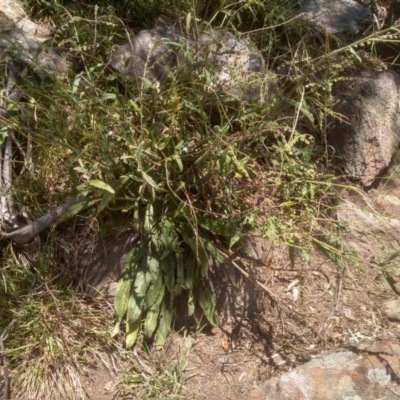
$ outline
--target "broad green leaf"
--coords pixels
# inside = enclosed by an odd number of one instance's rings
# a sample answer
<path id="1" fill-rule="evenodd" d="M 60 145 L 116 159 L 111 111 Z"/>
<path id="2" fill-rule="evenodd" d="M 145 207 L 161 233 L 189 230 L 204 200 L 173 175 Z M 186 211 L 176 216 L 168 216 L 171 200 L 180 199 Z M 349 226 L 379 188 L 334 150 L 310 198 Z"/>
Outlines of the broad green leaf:
<path id="1" fill-rule="evenodd" d="M 166 295 L 163 299 L 160 309 L 160 315 L 159 324 L 156 335 L 156 342 L 155 344 L 158 349 L 163 346 L 170 330 L 173 317 L 174 304 L 170 296 Z"/>
<path id="2" fill-rule="evenodd" d="M 150 338 L 153 334 L 157 326 L 158 321 L 160 312 L 160 305 L 164 296 L 161 292 L 157 300 L 150 308 L 147 312 L 146 317 L 144 324 L 144 334 L 148 337 Z"/>
<path id="3" fill-rule="evenodd" d="M 154 257 L 150 256 L 148 258 L 148 268 L 152 282 L 154 283 L 158 281 L 160 276 L 160 264 L 158 260 Z"/>
<path id="4" fill-rule="evenodd" d="M 222 263 L 224 262 L 224 258 L 221 254 L 219 250 L 209 241 L 208 240 L 204 240 L 205 245 L 208 252 L 211 256 L 219 262 Z"/>
<path id="5" fill-rule="evenodd" d="M 147 311 L 146 318 L 144 322 L 143 331 L 145 336 L 149 338 L 152 336 L 157 326 L 160 305 L 154 304 L 152 308 Z"/>
<path id="6" fill-rule="evenodd" d="M 189 251 L 189 254 L 186 261 L 186 271 L 184 283 L 184 287 L 187 289 L 191 289 L 193 286 L 193 282 L 197 264 L 196 258 L 195 254 L 191 251 Z"/>
<path id="7" fill-rule="evenodd" d="M 122 276 L 127 279 L 129 277 L 132 281 L 136 277 L 136 273 L 142 264 L 143 259 L 147 259 L 147 247 L 144 242 L 139 242 L 128 254 L 124 262 L 122 270 Z"/>
<path id="8" fill-rule="evenodd" d="M 85 168 L 84 168 L 77 166 L 78 167 L 74 167 L 73 170 L 77 172 L 79 172 L 83 174 L 88 174 L 88 170 Z"/>
<path id="9" fill-rule="evenodd" d="M 183 170 L 183 164 L 181 158 L 179 156 L 175 155 L 174 159 L 176 162 L 178 166 L 180 172 L 184 171 Z"/>
<path id="10" fill-rule="evenodd" d="M 180 245 L 179 237 L 178 237 L 177 233 L 173 230 L 173 223 L 170 222 L 172 221 L 165 221 L 164 226 L 161 237 L 162 243 L 167 253 L 171 252 L 176 253 L 180 253 L 184 252 L 184 250 Z M 171 224 L 172 226 L 168 226 Z"/>
<path id="11" fill-rule="evenodd" d="M 108 205 L 111 200 L 115 198 L 115 195 L 110 193 L 105 193 L 103 196 L 101 201 L 97 210 L 97 213 L 99 213 Z"/>
<path id="12" fill-rule="evenodd" d="M 129 102 L 133 107 L 135 111 L 140 112 L 140 109 L 138 105 L 135 101 L 131 99 L 130 101 L 129 99 Z"/>
<path id="13" fill-rule="evenodd" d="M 140 319 L 132 323 L 127 322 L 126 325 L 126 334 L 127 332 L 126 341 L 126 347 L 128 348 L 132 347 L 135 342 L 137 338 L 140 326 Z"/>
<path id="14" fill-rule="evenodd" d="M 143 181 L 142 177 L 137 176 L 132 174 L 131 174 L 127 176 L 129 177 L 129 178 L 137 182 L 143 182 Z"/>
<path id="15" fill-rule="evenodd" d="M 165 286 L 163 282 L 162 276 L 160 274 L 158 281 L 152 283 L 149 287 L 146 294 L 145 302 L 146 308 L 150 308 L 153 304 L 157 302 L 157 299 L 164 294 L 165 288 Z"/>
<path id="16" fill-rule="evenodd" d="M 192 316 L 194 314 L 195 306 L 193 295 L 193 291 L 191 290 L 190 290 L 188 298 L 188 316 Z"/>
<path id="17" fill-rule="evenodd" d="M 171 240 L 170 233 L 171 231 L 169 225 L 168 227 L 166 223 L 164 223 L 161 230 L 160 241 L 161 239 L 162 245 L 166 248 L 170 248 L 170 244 Z"/>
<path id="18" fill-rule="evenodd" d="M 138 319 L 139 320 L 141 315 L 143 311 L 143 305 L 144 299 L 143 297 L 139 297 L 134 294 L 130 298 L 128 302 L 127 313 L 127 322 L 131 324 L 135 323 Z"/>
<path id="19" fill-rule="evenodd" d="M 120 279 L 117 286 L 114 302 L 115 309 L 117 316 L 119 323 L 125 315 L 128 307 L 128 303 L 131 293 L 132 282 L 129 280 Z"/>
<path id="20" fill-rule="evenodd" d="M 140 161 L 142 156 L 144 145 L 144 141 L 143 141 L 141 142 L 140 142 L 136 151 L 136 158 L 139 163 Z"/>
<path id="21" fill-rule="evenodd" d="M 203 289 L 200 281 L 196 286 L 195 294 L 198 301 L 205 315 L 209 322 L 215 326 L 218 325 L 218 315 L 216 309 L 215 301 L 214 297 L 211 292 L 211 291 L 208 287 Z"/>
<path id="22" fill-rule="evenodd" d="M 116 94 L 112 93 L 103 93 L 102 96 L 102 100 L 104 101 L 108 100 L 112 100 L 116 98 Z"/>
<path id="23" fill-rule="evenodd" d="M 235 235 L 231 237 L 229 244 L 229 250 L 231 250 L 234 245 L 241 239 L 240 231 L 238 231 Z"/>
<path id="24" fill-rule="evenodd" d="M 147 289 L 151 283 L 151 279 L 150 274 L 147 269 L 147 260 L 143 258 L 142 262 L 141 269 L 137 274 L 134 285 L 133 289 L 134 293 L 136 293 L 138 297 L 144 297 L 146 293 Z"/>
<path id="25" fill-rule="evenodd" d="M 115 194 L 115 192 L 113 188 L 108 184 L 100 180 L 94 179 L 96 180 L 91 180 L 88 182 L 90 186 L 106 191 L 112 194 Z"/>
<path id="26" fill-rule="evenodd" d="M 161 264 L 162 266 L 163 274 L 163 278 L 166 286 L 170 293 L 175 293 L 175 274 L 173 262 L 172 258 L 174 257 L 174 254 L 169 253 L 168 256 L 163 259 Z"/>
<path id="27" fill-rule="evenodd" d="M 130 178 L 131 177 L 127 176 L 123 175 L 122 177 L 121 175 L 114 186 L 115 193 L 116 193 L 121 190 L 126 183 Z"/>
<path id="28" fill-rule="evenodd" d="M 136 276 L 135 282 L 132 289 L 132 293 L 128 301 L 127 314 L 127 318 L 128 322 L 133 323 L 138 319 L 139 319 L 143 311 L 144 300 L 147 290 L 151 283 L 150 274 L 147 272 L 145 272 L 147 264 L 147 260 L 143 258 L 141 269 Z"/>
<path id="29" fill-rule="evenodd" d="M 205 249 L 205 244 L 203 239 L 199 238 L 197 247 L 194 240 L 189 234 L 188 230 L 181 227 L 180 226 L 179 231 L 181 233 L 184 240 L 191 248 L 194 254 L 196 254 L 199 263 L 201 267 L 201 273 L 204 278 L 207 275 L 209 266 L 209 260 L 208 255 Z M 191 258 L 190 254 L 188 258 Z"/>
<path id="30" fill-rule="evenodd" d="M 159 185 L 155 182 L 151 176 L 146 173 L 143 170 L 142 172 L 142 176 L 145 182 L 150 185 L 150 186 L 156 190 L 160 190 L 160 189 Z"/>
<path id="31" fill-rule="evenodd" d="M 198 255 L 198 259 L 201 266 L 201 274 L 203 278 L 207 277 L 209 266 L 209 258 L 207 252 L 205 251 L 206 241 L 203 239 L 199 239 L 199 245 L 197 251 Z"/>

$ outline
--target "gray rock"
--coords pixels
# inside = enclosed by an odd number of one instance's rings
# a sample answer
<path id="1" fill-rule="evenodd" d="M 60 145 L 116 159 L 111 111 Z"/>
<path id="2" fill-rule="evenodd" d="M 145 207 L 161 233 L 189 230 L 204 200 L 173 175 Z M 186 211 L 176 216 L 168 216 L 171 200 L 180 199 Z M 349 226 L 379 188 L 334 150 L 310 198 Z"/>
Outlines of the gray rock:
<path id="1" fill-rule="evenodd" d="M 14 60 L 27 64 L 32 67 L 39 76 L 43 77 L 49 74 L 54 74 L 67 71 L 67 64 L 64 58 L 53 51 L 50 46 L 51 38 L 54 33 L 54 27 L 48 27 L 36 24 L 27 15 L 20 2 L 13 0 L 0 0 L 0 59 L 7 56 Z"/>
<path id="2" fill-rule="evenodd" d="M 400 388 L 397 377 L 400 371 L 400 345 L 391 341 L 379 340 L 375 342 L 362 344 L 330 353 L 322 353 L 307 363 L 279 377 L 273 378 L 266 382 L 265 386 L 254 389 L 247 395 L 246 400 L 303 400 L 307 399 L 318 400 L 341 400 L 345 399 L 360 400 L 374 400 L 378 399 L 392 400 L 399 398 Z"/>
<path id="3" fill-rule="evenodd" d="M 351 201 L 347 200 L 340 204 L 337 210 L 337 218 L 347 229 L 347 243 L 351 249 L 357 252 L 359 258 L 371 262 L 381 262 L 400 249 L 400 219 L 388 218 L 378 215 L 370 210 L 363 210 Z"/>
<path id="4" fill-rule="evenodd" d="M 336 90 L 338 103 L 333 111 L 344 116 L 343 120 L 337 121 L 330 134 L 330 141 L 342 158 L 344 169 L 347 175 L 362 178 L 364 186 L 372 184 L 375 178 L 379 174 L 390 164 L 392 157 L 400 142 L 400 127 L 399 104 L 400 76 L 394 71 L 387 70 L 379 72 L 375 71 L 362 72 L 360 76 L 344 84 L 339 85 Z"/>
<path id="5" fill-rule="evenodd" d="M 0 0 L 0 33 L 7 33 L 9 38 L 14 38 L 20 42 L 29 44 L 31 41 L 35 43 L 42 42 L 48 39 L 54 32 L 54 28 L 48 26 L 35 24 L 27 15 L 23 7 L 23 3 L 17 0 Z"/>
<path id="6" fill-rule="evenodd" d="M 341 32 L 347 32 L 354 33 L 358 31 L 362 26 L 368 22 L 370 16 L 370 12 L 369 8 L 365 7 L 353 0 L 338 0 L 334 1 L 328 0 L 291 0 L 295 11 L 298 14 L 303 13 L 304 18 L 308 19 L 327 32 L 333 34 Z"/>
<path id="7" fill-rule="evenodd" d="M 210 29 L 205 32 L 199 37 L 198 44 L 199 49 L 198 54 L 198 60 L 205 63 L 201 65 L 211 72 L 213 83 L 227 93 L 246 102 L 259 101 L 260 103 L 271 100 L 275 93 L 274 80 L 274 76 L 266 70 L 265 64 L 260 53 L 254 46 L 244 39 L 239 38 L 230 32 L 218 29 Z"/>
<path id="8" fill-rule="evenodd" d="M 126 75 L 133 80 L 139 85 L 142 78 L 147 78 L 152 82 L 159 81 L 163 81 L 170 70 L 177 65 L 178 61 L 177 59 L 182 50 L 181 47 L 185 45 L 186 41 L 178 29 L 171 27 L 159 27 L 152 30 L 145 30 L 130 38 L 128 43 L 124 44 L 114 53 L 110 56 L 110 66 L 121 73 Z"/>
<path id="9" fill-rule="evenodd" d="M 206 70 L 210 73 L 211 81 L 210 85 L 244 101 L 250 102 L 255 101 L 263 102 L 272 98 L 275 91 L 274 81 L 275 77 L 267 71 L 260 52 L 246 40 L 238 37 L 231 33 L 223 30 L 209 29 L 203 32 L 196 41 L 193 37 L 186 39 L 178 29 L 170 27 L 160 27 L 152 30 L 142 31 L 135 36 L 131 37 L 129 42 L 122 46 L 110 56 L 109 62 L 111 67 L 132 79 L 140 86 L 144 78 L 151 82 L 163 82 L 175 66 L 191 71 L 194 76 L 202 74 Z"/>

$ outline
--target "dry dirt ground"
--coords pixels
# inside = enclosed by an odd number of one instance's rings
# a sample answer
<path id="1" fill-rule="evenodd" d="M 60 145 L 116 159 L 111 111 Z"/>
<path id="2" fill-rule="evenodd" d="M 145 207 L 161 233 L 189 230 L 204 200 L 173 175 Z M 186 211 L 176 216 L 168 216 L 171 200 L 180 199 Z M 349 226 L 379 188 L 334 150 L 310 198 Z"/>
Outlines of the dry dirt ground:
<path id="1" fill-rule="evenodd" d="M 176 333 L 171 336 L 164 350 L 154 354 L 161 365 L 170 366 L 182 359 L 182 354 L 189 354 L 184 359 L 186 366 L 183 398 L 211 400 L 229 400 L 250 399 L 247 392 L 269 379 L 304 363 L 323 350 L 336 349 L 345 344 L 356 344 L 362 340 L 387 337 L 396 338 L 400 327 L 398 323 L 388 321 L 381 312 L 383 303 L 396 298 L 400 291 L 400 277 L 386 275 L 386 283 L 380 268 L 357 268 L 349 262 L 344 270 L 317 250 L 308 265 L 300 256 L 295 257 L 294 268 L 290 262 L 287 248 L 271 246 L 268 265 L 253 267 L 251 280 L 245 278 L 235 266 L 236 260 L 230 260 L 223 265 L 212 265 L 211 276 L 220 315 L 220 327 L 206 327 L 200 332 L 191 331 L 190 321 L 177 321 L 178 326 L 186 326 L 188 335 Z M 400 199 L 400 167 L 393 167 L 380 182 L 363 195 L 341 193 L 342 197 L 349 199 L 361 207 L 366 204 L 365 197 L 378 214 L 393 218 L 400 218 L 400 207 L 396 207 L 396 198 Z M 87 387 L 94 400 L 107 400 L 123 398 L 109 382 L 118 378 L 106 374 L 106 368 L 100 365 L 100 369 L 91 372 Z M 381 201 L 388 196 L 393 202 Z M 252 400 L 258 400 L 253 393 Z M 256 286 L 254 280 L 260 282 Z"/>

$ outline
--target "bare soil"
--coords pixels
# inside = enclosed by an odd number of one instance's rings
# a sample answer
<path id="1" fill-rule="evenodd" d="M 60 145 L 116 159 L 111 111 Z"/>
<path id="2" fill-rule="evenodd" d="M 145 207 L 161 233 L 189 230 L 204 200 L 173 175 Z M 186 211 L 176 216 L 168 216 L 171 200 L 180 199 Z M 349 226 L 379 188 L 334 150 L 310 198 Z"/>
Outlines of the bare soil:
<path id="1" fill-rule="evenodd" d="M 214 328 L 208 333 L 202 333 L 193 337 L 193 348 L 189 358 L 186 391 L 196 393 L 198 399 L 220 399 L 233 400 L 246 399 L 250 390 L 261 385 L 267 380 L 304 363 L 323 350 L 336 349 L 345 344 L 358 343 L 361 339 L 394 336 L 396 326 L 391 324 L 382 317 L 380 310 L 382 303 L 395 297 L 381 279 L 380 272 L 376 270 L 360 271 L 348 268 L 345 272 L 324 256 L 315 253 L 311 265 L 307 266 L 299 260 L 295 264 L 295 268 L 291 270 L 285 249 L 275 248 L 274 265 L 275 270 L 258 268 L 258 279 L 266 285 L 273 295 L 253 286 L 254 296 L 253 310 L 243 312 L 243 318 L 231 318 L 223 321 L 219 328 Z M 236 300 L 245 298 L 246 282 L 243 280 L 240 286 L 243 294 L 237 295 Z M 191 339 L 170 339 L 183 342 Z M 179 348 L 175 343 L 174 349 Z"/>

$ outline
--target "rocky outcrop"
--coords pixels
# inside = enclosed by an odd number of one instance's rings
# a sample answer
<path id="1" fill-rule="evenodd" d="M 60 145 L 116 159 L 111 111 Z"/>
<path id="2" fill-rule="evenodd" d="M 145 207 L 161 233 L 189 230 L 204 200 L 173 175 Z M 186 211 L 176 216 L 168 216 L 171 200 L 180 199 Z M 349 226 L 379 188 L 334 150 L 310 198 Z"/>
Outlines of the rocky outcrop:
<path id="1" fill-rule="evenodd" d="M 360 30 L 362 26 L 368 22 L 370 16 L 370 12 L 369 8 L 365 7 L 353 0 L 341 0 L 337 1 L 325 0 L 292 0 L 292 6 L 297 14 L 302 14 L 304 18 L 311 21 L 317 26 L 327 32 L 333 34 L 341 32 L 347 32 L 354 33 Z"/>
<path id="2" fill-rule="evenodd" d="M 135 81 L 137 85 L 142 85 L 144 79 L 151 82 L 163 82 L 175 67 L 180 67 L 185 72 L 191 71 L 192 76 L 198 76 L 206 71 L 210 74 L 211 86 L 246 102 L 258 101 L 263 102 L 272 98 L 274 94 L 274 76 L 267 71 L 261 53 L 246 40 L 224 30 L 214 29 L 209 29 L 200 34 L 197 41 L 193 36 L 186 39 L 178 29 L 171 27 L 159 27 L 152 30 L 141 31 L 137 35 L 130 38 L 129 42 L 120 47 L 110 58 L 110 66 Z"/>
<path id="3" fill-rule="evenodd" d="M 254 389 L 247 396 L 246 400 L 301 400 L 305 399 L 320 400 L 341 400 L 345 399 L 372 400 L 380 399 L 390 400 L 399 398 L 400 388 L 398 377 L 400 373 L 400 344 L 391 341 L 379 340 L 374 342 L 361 344 L 353 346 L 334 352 L 326 352 L 321 354 L 305 364 L 279 377 L 273 378 L 266 382 L 265 386 Z"/>
<path id="4" fill-rule="evenodd" d="M 394 71 L 387 70 L 379 72 L 375 71 L 362 72 L 359 77 L 338 86 L 336 90 L 337 103 L 333 111 L 342 116 L 341 120 L 336 120 L 329 139 L 342 160 L 345 173 L 351 176 L 362 178 L 364 186 L 370 185 L 374 180 L 390 163 L 394 153 L 400 142 L 400 120 L 399 116 L 400 84 L 400 76 Z"/>

